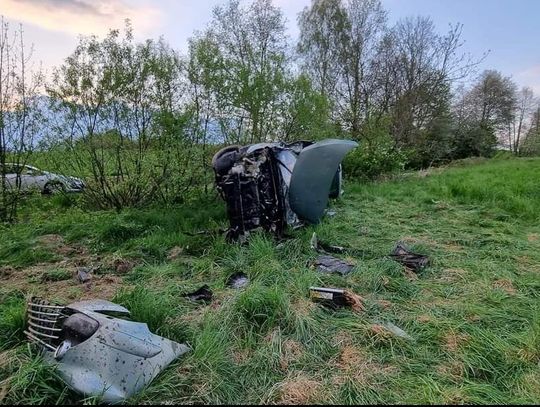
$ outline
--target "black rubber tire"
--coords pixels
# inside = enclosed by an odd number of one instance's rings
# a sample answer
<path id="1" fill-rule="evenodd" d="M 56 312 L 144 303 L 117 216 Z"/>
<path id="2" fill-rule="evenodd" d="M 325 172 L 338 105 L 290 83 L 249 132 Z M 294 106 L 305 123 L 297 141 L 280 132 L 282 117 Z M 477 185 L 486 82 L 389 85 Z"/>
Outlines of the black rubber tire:
<path id="1" fill-rule="evenodd" d="M 237 145 L 232 145 L 221 149 L 213 156 L 212 161 L 212 166 L 217 173 L 220 174 L 226 173 L 232 166 L 236 160 L 238 152 L 241 146 Z"/>
<path id="2" fill-rule="evenodd" d="M 66 189 L 64 185 L 60 182 L 48 182 L 44 187 L 42 194 L 47 195 L 52 195 L 58 192 L 60 192 L 64 193 Z"/>

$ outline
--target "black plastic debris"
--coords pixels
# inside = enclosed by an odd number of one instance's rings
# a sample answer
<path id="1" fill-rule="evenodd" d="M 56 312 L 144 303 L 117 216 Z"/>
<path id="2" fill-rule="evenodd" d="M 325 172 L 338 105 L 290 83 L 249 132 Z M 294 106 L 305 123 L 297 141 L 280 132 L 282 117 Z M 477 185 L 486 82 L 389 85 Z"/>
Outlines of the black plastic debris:
<path id="1" fill-rule="evenodd" d="M 430 259 L 425 255 L 420 254 L 412 252 L 403 242 L 398 242 L 396 246 L 390 255 L 391 258 L 402 264 L 406 267 L 416 272 L 421 270 L 430 264 Z"/>
<path id="2" fill-rule="evenodd" d="M 326 255 L 321 255 L 315 260 L 314 265 L 318 271 L 325 273 L 336 273 L 340 274 L 344 276 L 350 273 L 354 269 L 355 265 L 342 260 L 332 256 Z"/>
<path id="3" fill-rule="evenodd" d="M 315 232 L 314 232 L 311 239 L 310 244 L 312 249 L 315 250 L 320 253 L 344 253 L 347 249 L 341 246 L 330 245 L 323 242 L 319 240 Z"/>
<path id="4" fill-rule="evenodd" d="M 242 288 L 248 285 L 249 283 L 249 279 L 246 274 L 245 274 L 241 272 L 237 272 L 229 277 L 226 284 L 228 287 L 236 289 Z"/>
<path id="5" fill-rule="evenodd" d="M 208 285 L 203 286 L 197 290 L 191 293 L 186 294 L 182 295 L 187 298 L 191 301 L 197 302 L 198 301 L 203 301 L 207 303 L 211 302 L 213 297 L 213 292 L 210 290 Z"/>
<path id="6" fill-rule="evenodd" d="M 79 282 L 83 284 L 88 282 L 90 281 L 92 277 L 90 273 L 93 271 L 86 267 L 82 267 L 77 269 L 77 278 L 79 281 Z"/>
<path id="7" fill-rule="evenodd" d="M 363 301 L 361 297 L 344 289 L 329 288 L 317 287 L 310 287 L 310 298 L 314 301 L 320 303 L 322 305 L 335 310 L 336 309 L 345 307 L 349 307 L 355 311 L 363 311 L 364 309 Z"/>

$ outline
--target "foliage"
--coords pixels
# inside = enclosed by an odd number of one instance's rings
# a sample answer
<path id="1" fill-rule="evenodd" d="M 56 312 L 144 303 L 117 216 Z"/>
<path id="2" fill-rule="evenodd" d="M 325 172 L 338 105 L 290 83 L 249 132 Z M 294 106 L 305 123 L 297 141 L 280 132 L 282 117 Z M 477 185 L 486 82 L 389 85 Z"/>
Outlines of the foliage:
<path id="1" fill-rule="evenodd" d="M 345 173 L 350 176 L 358 178 L 369 179 L 374 179 L 382 174 L 398 172 L 403 169 L 407 161 L 407 157 L 405 153 L 393 140 L 389 132 L 389 120 L 386 118 L 386 127 L 384 122 L 367 122 L 362 131 L 367 137 L 360 141 L 360 146 L 349 153 L 345 159 L 344 165 Z"/>
<path id="2" fill-rule="evenodd" d="M 21 179 L 23 175 L 24 165 L 28 163 L 34 146 L 36 135 L 39 131 L 42 120 L 40 113 L 39 98 L 39 91 L 44 79 L 41 69 L 30 70 L 32 62 L 32 50 L 25 45 L 22 25 L 16 30 L 12 30 L 2 16 L 0 16 L 0 181 L 0 222 L 11 222 L 16 220 L 19 204 L 24 195 L 21 189 Z"/>
<path id="3" fill-rule="evenodd" d="M 190 119 L 181 102 L 183 87 L 181 73 L 182 68 L 179 56 L 162 40 L 156 42 L 151 40 L 138 44 L 134 42 L 131 27 L 127 23 L 124 37 L 117 31 L 111 31 L 105 39 L 100 40 L 96 37 L 82 37 L 74 52 L 55 73 L 55 79 L 48 89 L 60 128 L 50 127 L 58 135 L 52 139 L 52 147 L 65 150 L 64 156 L 76 174 L 90 173 L 85 198 L 96 207 L 121 209 L 126 206 L 142 205 L 159 200 L 165 203 L 182 201 L 185 193 L 199 180 L 200 162 L 193 159 L 193 142 L 184 130 Z"/>

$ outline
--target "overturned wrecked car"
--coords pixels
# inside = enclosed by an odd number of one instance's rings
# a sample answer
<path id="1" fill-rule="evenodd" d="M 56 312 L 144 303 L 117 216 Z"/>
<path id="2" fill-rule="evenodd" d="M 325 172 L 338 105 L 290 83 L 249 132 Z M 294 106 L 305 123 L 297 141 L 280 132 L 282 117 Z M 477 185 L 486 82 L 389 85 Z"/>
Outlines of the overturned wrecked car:
<path id="1" fill-rule="evenodd" d="M 44 361 L 53 366 L 69 387 L 86 396 L 100 397 L 106 403 L 118 403 L 134 395 L 148 384 L 176 358 L 189 351 L 189 347 L 151 333 L 146 324 L 128 320 L 130 312 L 122 306 L 103 300 L 95 300 L 76 302 L 66 306 L 53 304 L 39 298 L 33 298 L 29 301 L 27 310 L 28 324 L 25 332 L 30 341 L 41 347 Z"/>
<path id="2" fill-rule="evenodd" d="M 227 238 L 234 240 L 245 238 L 252 230 L 261 228 L 278 236 L 282 235 L 287 225 L 294 227 L 306 223 L 314 224 L 319 222 L 327 205 L 329 197 L 338 197 L 341 192 L 341 163 L 347 152 L 357 146 L 357 142 L 345 140 L 329 139 L 317 142 L 301 141 L 287 144 L 282 142 L 257 144 L 245 146 L 234 145 L 223 148 L 214 155 L 212 162 L 216 177 L 217 188 L 226 203 L 230 226 Z"/>

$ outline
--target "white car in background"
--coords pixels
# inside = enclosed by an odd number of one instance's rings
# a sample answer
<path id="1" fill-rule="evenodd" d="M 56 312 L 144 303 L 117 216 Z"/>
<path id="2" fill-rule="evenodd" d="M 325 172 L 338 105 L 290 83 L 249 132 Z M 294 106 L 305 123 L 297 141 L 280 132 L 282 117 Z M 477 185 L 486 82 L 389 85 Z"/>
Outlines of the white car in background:
<path id="1" fill-rule="evenodd" d="M 56 192 L 82 192 L 85 186 L 84 182 L 78 178 L 65 176 L 41 170 L 35 167 L 28 165 L 6 163 L 3 171 L 0 164 L 0 175 L 5 172 L 6 183 L 8 188 L 12 189 L 20 186 L 20 191 L 26 191 L 37 190 L 45 194 L 52 194 Z"/>

